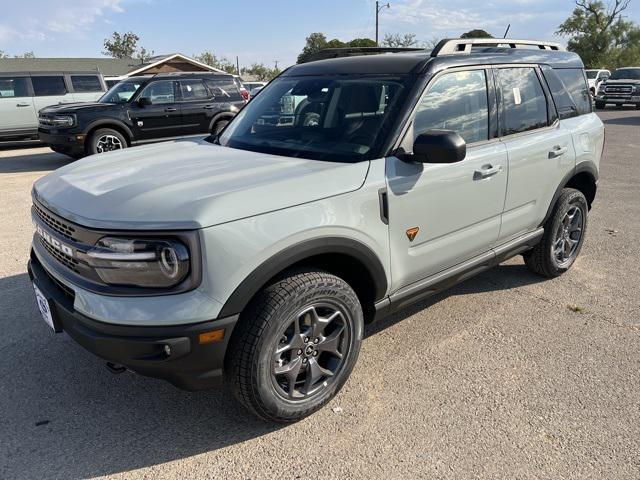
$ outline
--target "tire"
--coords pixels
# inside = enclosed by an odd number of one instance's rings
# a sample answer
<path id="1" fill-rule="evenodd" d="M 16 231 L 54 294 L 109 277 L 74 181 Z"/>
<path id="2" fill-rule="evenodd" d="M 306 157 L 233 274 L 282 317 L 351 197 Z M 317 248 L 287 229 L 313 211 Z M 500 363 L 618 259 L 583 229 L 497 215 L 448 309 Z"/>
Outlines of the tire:
<path id="1" fill-rule="evenodd" d="M 527 267 L 532 271 L 540 275 L 550 278 L 556 277 L 564 273 L 572 266 L 580 252 L 586 234 L 588 206 L 587 202 L 582 192 L 569 188 L 564 188 L 555 205 L 551 215 L 544 225 L 544 234 L 539 244 L 523 255 Z"/>
<path id="2" fill-rule="evenodd" d="M 264 420 L 281 423 L 295 422 L 317 411 L 334 397 L 347 380 L 357 360 L 363 336 L 363 313 L 357 295 L 343 279 L 322 271 L 312 270 L 297 270 L 288 273 L 259 292 L 241 315 L 230 342 L 225 370 L 226 378 L 238 400 L 251 412 Z"/>
<path id="3" fill-rule="evenodd" d="M 123 149 L 128 147 L 127 141 L 123 134 L 116 130 L 109 128 L 100 128 L 93 132 L 90 137 L 87 146 L 87 151 L 89 155 Z"/>
<path id="4" fill-rule="evenodd" d="M 595 108 L 598 109 L 605 109 L 606 103 L 601 101 L 596 101 L 595 104 Z"/>
<path id="5" fill-rule="evenodd" d="M 228 119 L 221 119 L 216 122 L 213 126 L 211 132 L 214 135 L 218 134 L 229 124 L 230 120 Z"/>
<path id="6" fill-rule="evenodd" d="M 640 104 L 636 104 L 635 106 L 637 110 L 640 110 Z"/>

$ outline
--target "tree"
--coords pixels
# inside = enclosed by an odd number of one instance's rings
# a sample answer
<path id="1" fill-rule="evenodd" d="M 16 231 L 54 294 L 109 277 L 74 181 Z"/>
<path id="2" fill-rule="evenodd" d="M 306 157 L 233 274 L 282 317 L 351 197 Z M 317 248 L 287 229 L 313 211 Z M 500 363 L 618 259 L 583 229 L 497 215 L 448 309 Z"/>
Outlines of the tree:
<path id="1" fill-rule="evenodd" d="M 111 38 L 104 40 L 104 50 L 102 54 L 116 58 L 133 58 L 139 39 L 138 35 L 132 32 L 129 32 L 122 34 L 118 32 L 113 32 Z"/>
<path id="2" fill-rule="evenodd" d="M 200 62 L 234 75 L 238 74 L 236 66 L 233 62 L 224 57 L 218 57 L 212 52 L 207 50 L 198 55 L 194 55 L 193 57 Z"/>
<path id="3" fill-rule="evenodd" d="M 634 22 L 623 19 L 622 14 L 628 7 L 631 0 L 616 0 L 606 4 L 599 0 L 576 0 L 576 7 L 569 18 L 559 26 L 557 33 L 570 38 L 567 46 L 568 50 L 578 53 L 586 65 L 594 67 L 606 67 L 613 68 L 625 65 L 640 63 L 640 29 Z"/>
<path id="4" fill-rule="evenodd" d="M 147 51 L 145 47 L 140 47 L 140 49 L 135 52 L 135 58 L 140 60 L 142 62 L 140 63 L 145 63 L 154 55 L 154 51 Z"/>
<path id="5" fill-rule="evenodd" d="M 0 59 L 6 58 L 10 58 L 10 57 L 7 53 L 2 50 L 0 50 Z"/>
<path id="6" fill-rule="evenodd" d="M 304 63 L 309 60 L 310 57 L 321 50 L 325 48 L 328 42 L 325 35 L 319 32 L 314 32 L 309 35 L 306 39 L 306 43 L 301 53 L 297 59 L 297 63 Z"/>
<path id="7" fill-rule="evenodd" d="M 396 34 L 385 34 L 382 44 L 382 46 L 394 48 L 403 48 L 417 46 L 418 42 L 416 39 L 416 34 L 410 33 L 400 35 L 402 34 L 394 33 Z"/>
<path id="8" fill-rule="evenodd" d="M 249 75 L 255 78 L 260 81 L 269 81 L 271 80 L 281 73 L 281 70 L 277 68 L 271 68 L 266 66 L 263 64 L 252 63 L 251 67 L 242 69 L 242 75 Z"/>
<path id="9" fill-rule="evenodd" d="M 460 38 L 494 38 L 493 35 L 492 35 L 484 30 L 480 29 L 473 29 L 460 35 Z"/>
<path id="10" fill-rule="evenodd" d="M 375 41 L 368 38 L 356 38 L 346 43 L 346 46 L 351 47 L 375 47 L 377 46 Z"/>

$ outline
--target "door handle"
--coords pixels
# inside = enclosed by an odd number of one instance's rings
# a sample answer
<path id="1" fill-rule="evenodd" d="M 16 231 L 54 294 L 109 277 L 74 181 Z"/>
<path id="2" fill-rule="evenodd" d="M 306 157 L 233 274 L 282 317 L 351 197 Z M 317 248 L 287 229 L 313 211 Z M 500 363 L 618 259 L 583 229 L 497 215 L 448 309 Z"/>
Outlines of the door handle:
<path id="1" fill-rule="evenodd" d="M 28 103 L 19 103 L 15 106 L 20 107 L 27 107 L 32 106 Z"/>
<path id="2" fill-rule="evenodd" d="M 164 112 L 174 112 L 178 109 L 172 107 L 168 107 L 164 109 Z"/>
<path id="3" fill-rule="evenodd" d="M 549 151 L 548 156 L 550 159 L 559 157 L 565 154 L 568 150 L 568 149 L 565 145 L 565 147 L 556 146 L 552 149 L 554 150 Z"/>
<path id="4" fill-rule="evenodd" d="M 479 170 L 474 171 L 473 179 L 478 180 L 485 179 L 497 174 L 502 171 L 502 166 L 498 166 L 494 167 L 489 164 L 485 165 Z"/>

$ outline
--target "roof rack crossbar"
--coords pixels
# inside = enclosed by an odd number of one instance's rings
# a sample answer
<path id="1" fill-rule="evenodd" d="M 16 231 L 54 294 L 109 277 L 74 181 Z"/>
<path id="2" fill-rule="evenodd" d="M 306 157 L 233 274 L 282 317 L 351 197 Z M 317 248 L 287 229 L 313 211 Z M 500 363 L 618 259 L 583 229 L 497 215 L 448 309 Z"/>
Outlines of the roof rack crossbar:
<path id="1" fill-rule="evenodd" d="M 497 38 L 473 38 L 463 39 L 460 38 L 456 39 L 444 39 L 438 43 L 431 53 L 432 58 L 445 55 L 464 54 L 470 54 L 473 46 L 494 46 L 498 47 L 507 46 L 510 48 L 521 48 L 534 46 L 542 50 L 564 51 L 564 47 L 557 43 L 532 40 L 501 39 Z"/>

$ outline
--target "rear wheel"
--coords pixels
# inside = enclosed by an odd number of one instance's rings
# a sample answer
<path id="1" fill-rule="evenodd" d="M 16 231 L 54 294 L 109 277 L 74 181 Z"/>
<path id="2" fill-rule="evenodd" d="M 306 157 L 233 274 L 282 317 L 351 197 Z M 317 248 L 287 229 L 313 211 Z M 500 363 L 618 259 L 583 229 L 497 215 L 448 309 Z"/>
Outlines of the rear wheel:
<path id="1" fill-rule="evenodd" d="M 300 420 L 319 409 L 334 397 L 347 380 L 357 360 L 363 333 L 363 314 L 357 295 L 344 280 L 323 271 L 304 270 L 293 272 L 268 286 L 255 297 L 242 315 L 231 340 L 226 371 L 235 395 L 242 404 L 256 415 L 266 420 L 284 423 Z"/>
<path id="2" fill-rule="evenodd" d="M 225 119 L 223 119 L 218 121 L 214 124 L 211 134 L 215 135 L 219 133 L 227 126 L 230 121 L 231 120 Z"/>
<path id="3" fill-rule="evenodd" d="M 127 148 L 127 143 L 125 138 L 119 131 L 108 128 L 102 128 L 97 130 L 90 136 L 87 150 L 89 154 L 103 153 Z"/>
<path id="4" fill-rule="evenodd" d="M 569 188 L 565 188 L 558 199 L 551 215 L 544 225 L 544 235 L 538 245 L 523 255 L 528 268 L 538 274 L 551 278 L 559 276 L 570 268 L 576 259 L 581 249 L 586 231 L 588 206 L 585 197 L 580 191 Z"/>

